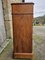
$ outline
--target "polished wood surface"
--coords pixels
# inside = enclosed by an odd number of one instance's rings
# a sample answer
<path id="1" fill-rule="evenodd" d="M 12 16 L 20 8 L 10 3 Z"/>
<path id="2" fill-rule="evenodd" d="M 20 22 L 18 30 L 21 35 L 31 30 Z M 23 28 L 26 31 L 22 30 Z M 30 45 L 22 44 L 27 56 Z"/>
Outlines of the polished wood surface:
<path id="1" fill-rule="evenodd" d="M 26 56 L 27 57 L 31 55 L 32 51 L 32 27 L 33 13 L 33 4 L 25 4 L 27 3 L 23 4 L 18 4 L 20 3 L 16 4 L 17 3 L 13 4 L 12 5 L 12 15 L 13 29 L 13 48 L 14 46 L 13 52 L 15 57 L 20 57 L 18 56 L 23 57 Z M 27 54 L 26 55 L 26 53 L 27 53 Z M 23 56 L 23 55 L 24 55 L 25 56 Z"/>
<path id="2" fill-rule="evenodd" d="M 14 33 L 14 37 L 15 43 L 14 42 L 15 52 L 17 52 L 22 53 L 20 52 L 27 53 L 31 53 L 32 51 L 32 19 L 31 21 L 29 20 L 33 18 L 32 17 L 31 15 L 14 15 L 13 18 L 14 19 L 13 22 L 14 26 L 13 24 L 14 28 L 14 31 L 13 29 Z"/>
<path id="3" fill-rule="evenodd" d="M 33 58 L 33 53 L 15 53 L 14 55 L 15 57 L 13 58 L 32 58 L 33 60 L 32 56 Z"/>
<path id="4" fill-rule="evenodd" d="M 14 14 L 15 13 L 32 13 L 33 11 L 33 4 L 14 4 L 13 6 L 12 4 L 12 9 L 13 9 L 12 13 Z"/>

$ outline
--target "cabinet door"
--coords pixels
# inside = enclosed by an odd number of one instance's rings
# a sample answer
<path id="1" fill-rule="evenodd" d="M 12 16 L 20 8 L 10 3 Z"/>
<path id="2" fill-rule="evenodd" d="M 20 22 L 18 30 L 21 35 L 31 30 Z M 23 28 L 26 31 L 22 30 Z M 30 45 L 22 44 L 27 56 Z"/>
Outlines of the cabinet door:
<path id="1" fill-rule="evenodd" d="M 23 14 L 25 15 L 13 15 L 13 34 L 14 46 L 14 52 L 19 53 L 31 53 L 32 51 L 32 20 L 33 16 L 31 15 L 27 15 Z"/>

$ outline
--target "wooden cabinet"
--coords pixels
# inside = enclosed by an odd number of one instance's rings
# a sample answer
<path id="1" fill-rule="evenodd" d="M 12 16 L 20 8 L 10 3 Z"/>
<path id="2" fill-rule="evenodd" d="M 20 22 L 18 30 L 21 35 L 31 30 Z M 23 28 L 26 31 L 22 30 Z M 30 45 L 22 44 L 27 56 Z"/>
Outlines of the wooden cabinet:
<path id="1" fill-rule="evenodd" d="M 11 4 L 12 8 L 12 16 L 13 30 L 13 56 L 16 58 L 28 58 L 32 57 L 32 27 L 33 13 L 33 3 L 13 3 Z"/>

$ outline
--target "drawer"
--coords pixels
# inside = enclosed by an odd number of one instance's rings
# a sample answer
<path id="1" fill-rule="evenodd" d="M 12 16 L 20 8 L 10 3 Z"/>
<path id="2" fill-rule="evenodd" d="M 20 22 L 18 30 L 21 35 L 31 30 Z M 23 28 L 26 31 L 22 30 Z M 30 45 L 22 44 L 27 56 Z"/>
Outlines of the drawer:
<path id="1" fill-rule="evenodd" d="M 12 12 L 13 14 L 18 13 L 32 13 L 33 11 L 33 4 L 27 3 L 28 4 L 22 3 L 20 3 L 16 4 L 15 2 L 14 6 L 12 3 Z"/>

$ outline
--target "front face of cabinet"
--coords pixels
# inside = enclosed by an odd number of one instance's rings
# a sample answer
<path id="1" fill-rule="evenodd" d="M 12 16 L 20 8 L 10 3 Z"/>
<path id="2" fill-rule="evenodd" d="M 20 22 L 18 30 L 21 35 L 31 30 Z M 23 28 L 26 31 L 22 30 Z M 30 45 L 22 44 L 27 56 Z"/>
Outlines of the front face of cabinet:
<path id="1" fill-rule="evenodd" d="M 32 53 L 32 26 L 33 12 L 33 4 L 28 4 L 24 5 L 26 4 L 22 5 L 24 4 L 19 5 L 21 4 L 17 5 L 19 4 L 16 4 L 12 5 L 12 15 L 13 29 L 13 40 L 14 44 L 13 42 L 14 50 L 13 49 L 15 55 L 15 53 L 20 53 L 18 54 L 22 53 L 20 54 L 25 53 L 23 54 L 28 53 Z"/>
<path id="2" fill-rule="evenodd" d="M 14 45 L 15 51 L 14 49 L 15 53 L 31 53 L 32 51 L 32 20 L 29 20 L 33 18 L 32 17 L 31 15 L 14 15 L 13 17 L 14 21 L 13 19 L 14 28 L 13 26 L 14 30 L 13 29 L 14 33 L 14 40 L 15 40 Z"/>

